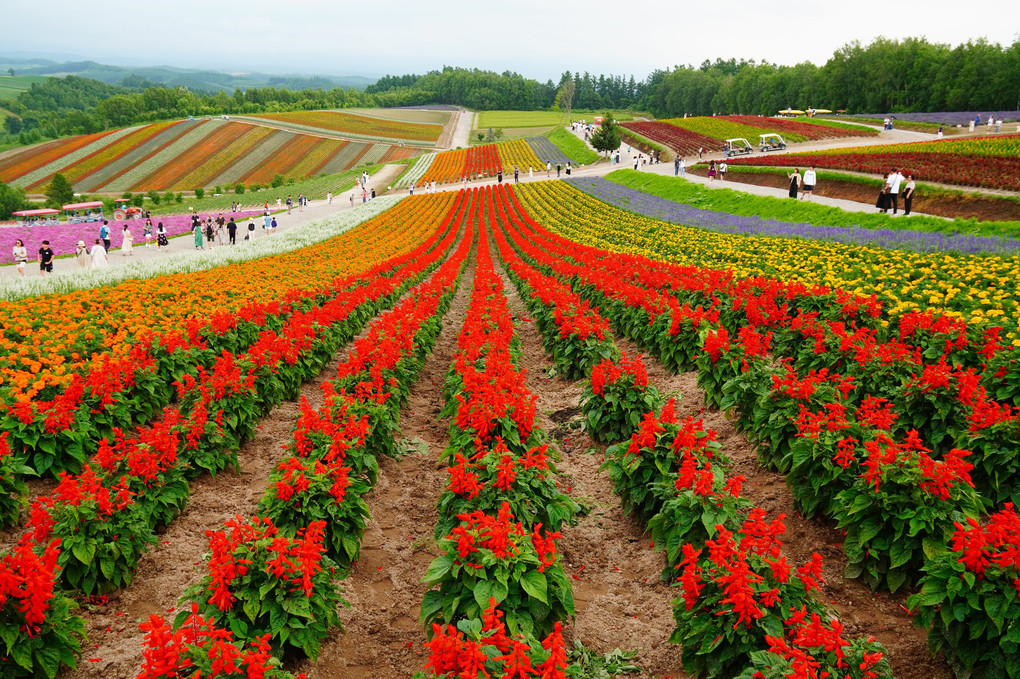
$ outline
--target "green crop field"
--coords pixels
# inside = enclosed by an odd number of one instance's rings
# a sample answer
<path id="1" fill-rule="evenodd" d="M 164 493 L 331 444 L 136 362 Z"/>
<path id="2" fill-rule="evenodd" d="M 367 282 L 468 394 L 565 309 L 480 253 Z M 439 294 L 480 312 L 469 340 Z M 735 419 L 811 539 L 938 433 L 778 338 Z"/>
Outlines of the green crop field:
<path id="1" fill-rule="evenodd" d="M 536 111 L 511 111 L 485 111 L 478 114 L 476 126 L 480 129 L 495 128 L 551 128 L 566 122 L 563 112 L 546 110 Z M 590 121 L 597 115 L 603 115 L 606 111 L 574 110 L 571 117 L 575 120 L 585 118 Z M 633 119 L 633 115 L 625 111 L 611 111 L 618 121 L 628 121 Z"/>
<path id="2" fill-rule="evenodd" d="M 49 76 L 14 76 L 4 75 L 0 77 L 0 100 L 13 100 L 23 91 L 27 90 L 33 83 L 43 83 Z"/>

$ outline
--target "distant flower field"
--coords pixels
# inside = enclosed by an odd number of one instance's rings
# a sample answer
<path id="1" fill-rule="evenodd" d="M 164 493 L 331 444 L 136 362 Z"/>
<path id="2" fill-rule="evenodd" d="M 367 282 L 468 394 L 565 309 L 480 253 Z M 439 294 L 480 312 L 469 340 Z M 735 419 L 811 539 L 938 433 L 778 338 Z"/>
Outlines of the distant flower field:
<path id="1" fill-rule="evenodd" d="M 406 159 L 419 153 L 416 148 L 393 144 L 327 138 L 238 121 L 208 120 L 165 122 L 60 140 L 23 149 L 0 160 L 0 181 L 37 193 L 43 192 L 55 173 L 64 174 L 78 192 L 178 191 L 217 186 L 231 186 L 236 183 L 269 183 L 277 175 L 297 180 L 325 173 L 337 173 L 365 164 Z M 419 125 L 371 119 L 382 126 L 435 128 L 437 136 L 442 126 Z"/>

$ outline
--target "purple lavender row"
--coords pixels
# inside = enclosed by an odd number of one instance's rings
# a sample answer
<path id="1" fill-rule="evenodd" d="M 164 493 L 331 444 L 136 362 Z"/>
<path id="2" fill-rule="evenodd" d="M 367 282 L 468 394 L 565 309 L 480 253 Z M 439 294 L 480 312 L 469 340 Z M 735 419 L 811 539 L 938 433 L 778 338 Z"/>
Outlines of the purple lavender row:
<path id="1" fill-rule="evenodd" d="M 56 256 L 74 254 L 77 241 L 82 240 L 90 247 L 98 237 L 102 222 L 87 223 L 2 227 L 0 231 L 0 263 L 11 261 L 11 253 L 17 239 L 22 239 L 31 256 L 38 251 L 43 240 L 48 240 Z M 144 245 L 144 218 L 109 222 L 111 246 L 119 249 L 123 240 L 123 229 L 126 224 L 131 231 L 134 246 Z M 157 225 L 162 222 L 169 238 L 191 232 L 191 214 L 153 216 L 151 220 L 153 227 L 152 241 L 155 245 Z M 261 215 L 260 211 L 224 212 L 199 213 L 200 218 L 217 217 L 220 213 L 227 219 L 246 219 L 250 216 Z"/>
<path id="2" fill-rule="evenodd" d="M 895 229 L 825 226 L 788 222 L 758 217 L 749 217 L 702 209 L 631 189 L 599 177 L 579 177 L 565 180 L 572 186 L 598 199 L 627 211 L 658 220 L 717 232 L 751 236 L 789 237 L 836 242 L 843 244 L 920 252 L 939 252 L 950 251 L 968 254 L 999 253 L 1014 253 L 1020 249 L 1020 241 L 1011 239 Z"/>
<path id="3" fill-rule="evenodd" d="M 985 125 L 990 115 L 997 121 L 1001 119 L 1005 122 L 1020 120 L 1020 113 L 1014 109 L 1009 111 L 981 111 L 909 113 L 856 113 L 847 117 L 851 118 L 855 117 L 884 119 L 886 117 L 893 117 L 897 120 L 907 122 L 917 122 L 932 123 L 955 126 L 960 125 L 966 127 L 977 117 L 980 121 L 979 127 Z"/>
<path id="4" fill-rule="evenodd" d="M 544 162 L 556 164 L 557 163 L 566 163 L 571 160 L 556 146 L 547 137 L 527 137 L 526 141 L 535 153 L 538 158 Z"/>

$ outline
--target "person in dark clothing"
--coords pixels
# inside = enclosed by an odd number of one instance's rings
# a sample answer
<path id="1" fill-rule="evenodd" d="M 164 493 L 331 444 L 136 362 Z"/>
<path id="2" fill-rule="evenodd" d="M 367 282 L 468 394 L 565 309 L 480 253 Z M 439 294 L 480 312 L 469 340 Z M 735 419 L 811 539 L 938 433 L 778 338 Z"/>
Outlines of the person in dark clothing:
<path id="1" fill-rule="evenodd" d="M 228 231 L 228 239 L 230 244 L 233 245 L 236 243 L 236 237 L 237 225 L 231 217 L 226 226 Z"/>
<path id="2" fill-rule="evenodd" d="M 39 253 L 40 275 L 45 276 L 53 271 L 54 252 L 50 247 L 49 240 L 43 240 Z"/>

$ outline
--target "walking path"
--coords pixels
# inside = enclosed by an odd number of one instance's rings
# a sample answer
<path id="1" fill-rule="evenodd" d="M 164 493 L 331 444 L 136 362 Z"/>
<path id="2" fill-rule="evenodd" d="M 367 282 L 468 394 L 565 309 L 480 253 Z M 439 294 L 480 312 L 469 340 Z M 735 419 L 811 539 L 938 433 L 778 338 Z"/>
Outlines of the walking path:
<path id="1" fill-rule="evenodd" d="M 331 205 L 325 200 L 310 201 L 302 210 L 295 207 L 289 215 L 286 210 L 273 213 L 278 223 L 278 233 L 293 229 L 361 203 L 361 191 L 356 187 L 334 197 Z M 140 228 L 135 230 L 132 254 L 125 257 L 117 248 L 109 253 L 109 267 L 116 267 L 143 260 L 160 258 L 169 253 L 195 252 L 194 237 L 191 232 L 169 239 L 169 245 L 161 251 L 157 249 L 154 235 L 151 247 L 146 248 Z M 386 165 L 369 178 L 368 191 L 375 187 L 378 196 L 384 194 L 387 188 L 405 169 L 405 165 Z M 80 271 L 75 256 L 55 258 L 53 275 Z M 0 267 L 0 278 L 18 278 L 18 272 L 13 264 Z M 26 277 L 39 275 L 38 262 L 31 259 L 26 266 Z M 239 221 L 237 239 L 243 241 L 248 221 Z M 255 218 L 257 238 L 274 236 L 263 236 L 261 216 Z M 206 244 L 206 248 L 231 247 L 217 242 L 212 245 Z M 216 211 L 206 212 L 199 211 L 200 215 L 216 214 Z M 154 215 L 152 223 L 157 224 L 160 218 Z M 118 228 L 118 222 L 111 222 L 111 228 Z M 99 226 L 95 225 L 97 237 Z M 35 255 L 34 251 L 30 251 L 30 256 Z M 92 241 L 87 241 L 89 248 Z"/>
<path id="2" fill-rule="evenodd" d="M 459 114 L 455 130 L 451 144 L 451 148 L 468 148 L 470 140 L 470 133 L 473 128 L 475 115 L 474 112 L 462 109 Z"/>

